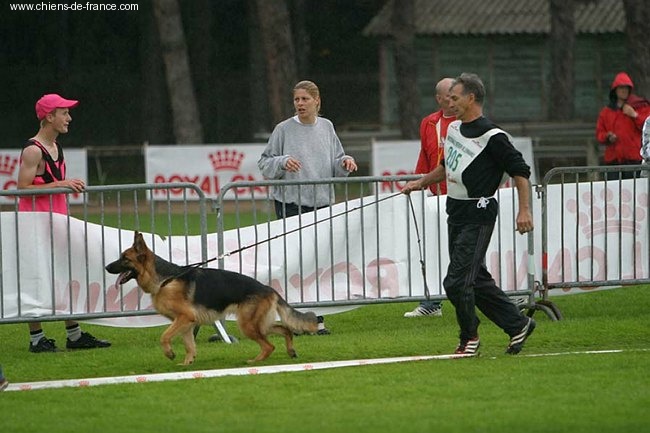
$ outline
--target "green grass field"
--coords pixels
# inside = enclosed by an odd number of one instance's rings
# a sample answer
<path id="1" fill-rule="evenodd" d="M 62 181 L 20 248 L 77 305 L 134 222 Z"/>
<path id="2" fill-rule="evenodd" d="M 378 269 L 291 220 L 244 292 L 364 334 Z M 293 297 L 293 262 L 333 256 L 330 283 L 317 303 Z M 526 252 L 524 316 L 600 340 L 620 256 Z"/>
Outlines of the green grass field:
<path id="1" fill-rule="evenodd" d="M 519 356 L 504 355 L 508 337 L 483 317 L 481 328 L 482 356 L 472 359 L 436 360 L 263 375 L 29 391 L 0 393 L 0 432 L 276 432 L 638 432 L 648 431 L 650 399 L 650 338 L 646 329 L 650 307 L 650 285 L 551 298 L 560 307 L 565 319 L 554 323 L 539 312 L 534 315 L 539 325 Z M 110 349 L 42 354 L 29 354 L 26 324 L 0 326 L 1 361 L 10 382 L 115 376 L 242 367 L 259 351 L 256 344 L 246 339 L 232 345 L 207 342 L 213 329 L 201 328 L 198 337 L 198 356 L 194 365 L 186 368 L 164 358 L 157 343 L 163 328 L 122 329 L 84 325 L 85 329 L 114 343 Z M 278 350 L 262 365 L 268 365 L 451 353 L 457 343 L 457 327 L 452 306 L 444 301 L 443 318 L 404 319 L 401 314 L 415 305 L 411 302 L 369 306 L 325 317 L 332 335 L 295 337 L 298 360 L 288 359 L 279 338 L 273 340 Z M 64 347 L 65 333 L 62 323 L 44 323 L 46 333 Z M 527 355 L 606 350 L 623 349 L 620 353 L 587 354 L 581 353 L 534 357 Z M 174 346 L 178 357 L 182 359 L 183 347 L 178 340 Z M 233 323 L 228 323 L 229 333 L 240 336 Z"/>

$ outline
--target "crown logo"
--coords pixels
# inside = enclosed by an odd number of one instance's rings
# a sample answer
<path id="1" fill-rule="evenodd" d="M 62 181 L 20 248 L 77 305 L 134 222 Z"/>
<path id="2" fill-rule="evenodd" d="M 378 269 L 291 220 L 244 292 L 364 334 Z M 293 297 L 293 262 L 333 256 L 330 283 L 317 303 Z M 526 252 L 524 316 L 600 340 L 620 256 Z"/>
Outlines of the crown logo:
<path id="1" fill-rule="evenodd" d="M 606 234 L 627 233 L 639 235 L 641 231 L 641 224 L 646 217 L 649 196 L 645 193 L 640 193 L 635 202 L 633 193 L 626 189 L 620 190 L 620 197 L 615 197 L 613 191 L 608 188 L 597 193 L 583 192 L 580 199 L 581 203 L 578 209 L 578 202 L 574 199 L 567 200 L 567 211 L 576 215 L 578 224 L 581 228 L 584 235 L 589 239 L 593 236 Z M 600 203 L 594 203 L 594 195 L 598 198 Z"/>
<path id="2" fill-rule="evenodd" d="M 19 161 L 18 158 L 11 155 L 6 154 L 4 155 L 0 155 L 0 175 L 12 176 L 17 165 Z"/>
<path id="3" fill-rule="evenodd" d="M 245 156 L 244 152 L 239 152 L 235 150 L 230 150 L 229 149 L 216 151 L 215 153 L 209 154 L 209 156 L 212 165 L 215 171 L 224 170 L 238 170 Z"/>

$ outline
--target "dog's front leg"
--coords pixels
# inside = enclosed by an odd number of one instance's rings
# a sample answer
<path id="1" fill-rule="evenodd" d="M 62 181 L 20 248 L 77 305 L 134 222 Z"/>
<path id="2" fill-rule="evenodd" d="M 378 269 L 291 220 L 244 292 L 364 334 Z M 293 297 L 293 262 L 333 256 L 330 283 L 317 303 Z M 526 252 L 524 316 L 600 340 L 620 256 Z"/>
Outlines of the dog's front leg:
<path id="1" fill-rule="evenodd" d="M 166 330 L 162 335 L 160 342 L 164 355 L 171 360 L 175 359 L 175 354 L 173 350 L 171 345 L 171 341 L 173 337 L 176 333 L 176 319 Z"/>

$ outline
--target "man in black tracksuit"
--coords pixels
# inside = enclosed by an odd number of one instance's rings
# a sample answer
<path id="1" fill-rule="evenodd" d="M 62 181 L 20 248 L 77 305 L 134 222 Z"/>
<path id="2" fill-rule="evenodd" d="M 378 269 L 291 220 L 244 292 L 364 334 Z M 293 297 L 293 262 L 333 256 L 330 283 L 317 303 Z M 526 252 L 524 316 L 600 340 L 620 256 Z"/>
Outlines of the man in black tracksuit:
<path id="1" fill-rule="evenodd" d="M 523 234 L 533 230 L 529 186 L 530 168 L 512 144 L 509 135 L 483 116 L 482 107 L 486 89 L 479 77 L 474 74 L 464 73 L 456 78 L 450 90 L 451 107 L 455 112 L 458 120 L 449 125 L 444 146 L 445 157 L 442 164 L 418 180 L 409 182 L 402 191 L 407 194 L 446 179 L 448 190 L 446 206 L 448 217 L 448 236 L 450 263 L 443 283 L 447 296 L 455 308 L 460 330 L 460 341 L 455 354 L 472 355 L 477 354 L 480 344 L 478 332 L 479 320 L 476 313 L 476 307 L 511 337 L 505 353 L 515 354 L 520 352 L 525 341 L 535 328 L 535 322 L 522 314 L 497 285 L 485 265 L 485 257 L 498 213 L 498 204 L 494 195 L 499 187 L 509 176 L 513 177 L 518 194 L 519 209 L 516 221 L 517 231 Z"/>

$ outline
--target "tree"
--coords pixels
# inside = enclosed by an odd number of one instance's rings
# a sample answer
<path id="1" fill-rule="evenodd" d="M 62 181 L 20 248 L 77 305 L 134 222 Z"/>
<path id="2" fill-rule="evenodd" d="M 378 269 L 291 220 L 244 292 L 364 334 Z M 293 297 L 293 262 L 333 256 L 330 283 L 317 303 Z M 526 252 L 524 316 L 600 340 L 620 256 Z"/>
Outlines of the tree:
<path id="1" fill-rule="evenodd" d="M 650 45 L 648 42 L 650 39 L 650 10 L 646 0 L 623 0 L 623 4 L 626 18 L 626 31 L 628 62 L 628 70 L 635 84 L 635 93 L 650 99 Z"/>
<path id="2" fill-rule="evenodd" d="M 288 117 L 294 112 L 291 100 L 292 89 L 297 80 L 295 53 L 288 9 L 286 0 L 257 0 L 256 4 L 264 50 L 267 75 L 268 98 L 272 115 L 272 122 L 276 124 Z"/>
<path id="3" fill-rule="evenodd" d="M 551 103 L 549 109 L 549 120 L 566 120 L 574 118 L 574 86 L 575 82 L 574 63 L 575 31 L 575 5 L 574 0 L 549 0 L 551 24 L 550 44 L 551 54 Z"/>
<path id="4" fill-rule="evenodd" d="M 171 103 L 173 119 L 174 133 L 177 143 L 203 143 L 203 132 L 192 81 L 186 44 L 179 7 L 177 0 L 153 0 L 154 12 L 158 26 L 160 41 L 165 67 L 167 85 Z"/>
<path id="5" fill-rule="evenodd" d="M 258 14 L 257 9 L 256 0 L 247 0 L 246 5 L 247 9 L 246 13 L 248 24 L 248 31 L 249 39 L 248 54 L 250 69 L 249 89 L 250 97 L 250 105 L 249 103 L 251 132 L 254 134 L 268 131 L 271 126 L 269 121 L 268 106 L 269 108 L 267 89 L 266 67 Z"/>
<path id="6" fill-rule="evenodd" d="M 419 135 L 420 111 L 420 101 L 417 89 L 417 69 L 416 52 L 414 44 L 415 32 L 415 0 L 394 0 L 392 4 L 391 27 L 392 31 L 395 72 L 397 83 L 399 120 L 401 135 L 403 139 L 417 139 Z"/>

